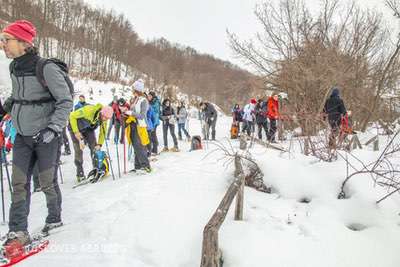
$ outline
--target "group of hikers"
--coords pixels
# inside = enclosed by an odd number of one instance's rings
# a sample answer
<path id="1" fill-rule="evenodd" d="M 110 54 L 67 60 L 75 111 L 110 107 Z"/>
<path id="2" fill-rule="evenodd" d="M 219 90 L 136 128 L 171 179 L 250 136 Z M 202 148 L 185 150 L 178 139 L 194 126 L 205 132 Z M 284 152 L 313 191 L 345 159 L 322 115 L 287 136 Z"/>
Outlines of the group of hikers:
<path id="1" fill-rule="evenodd" d="M 68 133 L 72 141 L 77 182 L 87 179 L 83 166 L 83 150 L 87 145 L 90 149 L 93 169 L 99 167 L 99 160 L 94 155 L 104 155 L 104 143 L 107 149 L 112 131 L 114 144 L 129 144 L 134 150 L 134 172 L 148 173 L 152 172 L 150 157 L 159 154 L 157 131 L 158 126 L 162 123 L 163 145 L 162 151 L 179 151 L 178 140 L 191 139 L 187 126 L 189 114 L 184 102 L 180 102 L 175 109 L 170 98 L 162 99 L 153 91 L 146 93 L 144 81 L 138 78 L 132 85 L 132 97 L 128 99 L 115 97 L 109 105 L 87 103 L 84 95 L 80 95 L 78 103 L 73 106 L 73 86 L 69 78 L 65 63 L 55 59 L 43 59 L 38 54 L 38 50 L 33 43 L 36 33 L 35 25 L 25 20 L 19 20 L 6 26 L 0 35 L 0 47 L 12 61 L 10 65 L 10 76 L 12 83 L 12 93 L 0 107 L 0 115 L 4 121 L 11 121 L 14 134 L 6 148 L 12 151 L 12 193 L 9 217 L 9 231 L 3 245 L 8 246 L 17 243 L 21 245 L 29 244 L 31 240 L 28 230 L 28 220 L 31 191 L 31 178 L 35 179 L 34 188 L 40 187 L 46 198 L 48 213 L 42 232 L 46 232 L 62 225 L 61 209 L 62 199 L 58 179 L 58 169 L 61 155 L 71 155 Z M 280 117 L 279 110 L 279 96 L 275 93 L 265 101 L 252 99 L 242 109 L 237 103 L 232 110 L 233 122 L 237 137 L 239 130 L 250 136 L 255 130 L 255 124 L 258 128 L 258 136 L 261 140 L 263 130 L 269 142 L 276 142 L 277 121 Z M 212 103 L 201 102 L 199 113 L 204 140 L 215 140 L 218 112 Z M 346 113 L 343 102 L 339 97 L 339 91 L 336 87 L 324 107 L 334 134 L 340 126 L 340 121 Z M 168 131 L 173 141 L 173 147 L 168 146 Z M 175 124 L 178 130 L 178 139 L 175 133 Z M 60 153 L 63 145 L 64 152 Z"/>
<path id="2" fill-rule="evenodd" d="M 69 137 L 72 141 L 77 182 L 88 179 L 83 168 L 83 151 L 87 145 L 90 150 L 93 168 L 98 168 L 101 155 L 105 161 L 109 154 L 103 152 L 105 143 L 107 151 L 112 131 L 114 144 L 129 144 L 134 150 L 134 168 L 132 172 L 150 173 L 152 170 L 149 158 L 159 154 L 157 128 L 162 123 L 163 151 L 179 152 L 178 140 L 192 140 L 186 125 L 189 113 L 184 102 L 180 102 L 175 109 L 171 100 L 166 98 L 161 101 L 153 90 L 146 94 L 144 81 L 140 78 L 132 84 L 132 96 L 129 100 L 115 97 L 109 105 L 87 103 L 84 95 L 80 95 L 77 104 L 73 105 L 74 91 L 73 85 L 68 75 L 68 68 L 62 61 L 55 59 L 46 59 L 39 56 L 37 47 L 33 44 L 36 33 L 35 25 L 25 20 L 19 20 L 6 26 L 0 34 L 0 47 L 8 58 L 12 59 L 10 66 L 10 76 L 12 83 L 12 93 L 0 106 L 1 125 L 7 123 L 10 127 L 8 144 L 0 149 L 12 150 L 11 204 L 9 215 L 9 231 L 3 246 L 7 247 L 13 244 L 25 245 L 31 242 L 28 226 L 28 220 L 31 191 L 31 180 L 34 179 L 34 191 L 41 191 L 45 194 L 48 212 L 42 232 L 47 233 L 52 229 L 62 226 L 61 209 L 62 199 L 58 179 L 58 173 L 61 155 L 71 155 Z M 217 112 L 212 104 L 202 101 L 200 108 L 204 139 L 211 139 L 215 140 Z M 173 141 L 173 147 L 168 146 L 168 131 Z M 178 139 L 175 133 L 175 124 L 178 130 Z"/>
<path id="3" fill-rule="evenodd" d="M 265 131 L 266 140 L 271 143 L 276 143 L 276 133 L 278 120 L 280 119 L 279 94 L 275 92 L 265 100 L 261 98 L 257 100 L 253 98 L 242 108 L 236 103 L 232 109 L 232 115 L 233 121 L 231 129 L 231 138 L 234 139 L 238 137 L 240 132 L 245 133 L 249 136 L 254 135 L 257 125 L 257 137 L 262 141 L 262 132 Z M 335 149 L 339 137 L 339 143 L 346 134 L 354 133 L 352 129 L 351 112 L 346 110 L 343 100 L 340 97 L 340 92 L 338 87 L 333 87 L 329 96 L 324 105 L 323 112 L 323 119 L 329 123 L 330 131 L 328 145 L 329 149 Z"/>
<path id="4" fill-rule="evenodd" d="M 279 117 L 279 97 L 277 93 L 273 93 L 268 99 L 267 101 L 261 98 L 257 100 L 253 97 L 242 109 L 239 104 L 235 104 L 232 110 L 232 114 L 233 120 L 231 131 L 231 138 L 233 139 L 238 137 L 240 131 L 250 136 L 254 133 L 256 129 L 255 127 L 257 124 L 257 133 L 260 140 L 262 139 L 262 133 L 264 130 L 267 141 L 273 143 L 277 143 L 275 138 L 277 127 L 277 121 Z"/>

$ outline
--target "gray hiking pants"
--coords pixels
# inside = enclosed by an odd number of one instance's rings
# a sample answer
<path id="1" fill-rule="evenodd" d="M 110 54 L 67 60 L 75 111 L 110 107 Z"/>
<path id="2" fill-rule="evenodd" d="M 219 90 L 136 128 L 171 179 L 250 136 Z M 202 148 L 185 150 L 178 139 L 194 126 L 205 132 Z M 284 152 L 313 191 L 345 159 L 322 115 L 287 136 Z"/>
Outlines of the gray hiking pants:
<path id="1" fill-rule="evenodd" d="M 30 188 L 32 175 L 35 164 L 38 163 L 39 175 L 39 181 L 46 198 L 48 211 L 48 215 L 46 219 L 46 223 L 53 223 L 61 221 L 61 202 L 62 204 L 61 192 L 58 183 L 57 171 L 58 163 L 61 153 L 60 149 L 61 137 L 56 137 L 48 144 L 38 143 L 34 143 L 32 137 L 28 136 L 22 136 L 17 133 L 13 149 L 12 174 L 12 185 L 13 189 L 9 217 L 9 231 L 27 231 L 28 225 L 28 217 L 30 210 L 30 200 L 31 192 Z"/>
<path id="2" fill-rule="evenodd" d="M 77 139 L 71 129 L 69 129 L 71 138 L 72 140 L 74 151 L 74 161 L 76 168 L 76 172 L 77 176 L 84 176 L 83 163 L 83 152 Z M 94 130 L 88 130 L 82 133 L 81 133 L 84 141 L 89 147 L 91 155 L 93 169 L 96 168 L 96 164 L 93 157 L 95 150 L 96 142 L 96 135 Z"/>

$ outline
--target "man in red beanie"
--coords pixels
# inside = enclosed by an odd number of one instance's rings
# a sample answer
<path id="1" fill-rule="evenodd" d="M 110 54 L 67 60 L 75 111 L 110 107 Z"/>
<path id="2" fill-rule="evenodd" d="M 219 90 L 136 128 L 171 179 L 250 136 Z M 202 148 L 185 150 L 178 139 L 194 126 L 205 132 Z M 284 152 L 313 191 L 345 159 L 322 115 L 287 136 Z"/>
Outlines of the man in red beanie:
<path id="1" fill-rule="evenodd" d="M 28 220 L 30 200 L 30 181 L 35 164 L 39 166 L 39 181 L 46 198 L 48 213 L 43 231 L 48 233 L 48 230 L 62 225 L 61 216 L 61 193 L 58 183 L 57 168 L 60 155 L 61 133 L 66 126 L 69 114 L 72 109 L 73 102 L 69 87 L 66 81 L 66 75 L 56 63 L 49 62 L 43 66 L 43 78 L 46 85 L 45 88 L 36 76 L 37 71 L 36 66 L 40 58 L 36 49 L 33 44 L 36 33 L 34 25 L 27 20 L 19 20 L 5 27 L 0 36 L 0 45 L 7 57 L 14 59 L 10 64 L 10 73 L 12 81 L 12 94 L 10 98 L 10 108 L 6 111 L 11 114 L 13 124 L 17 132 L 13 149 L 12 184 L 13 189 L 9 217 L 9 231 L 4 246 L 10 246 L 16 243 L 23 245 L 29 244 L 31 240 L 28 231 Z"/>

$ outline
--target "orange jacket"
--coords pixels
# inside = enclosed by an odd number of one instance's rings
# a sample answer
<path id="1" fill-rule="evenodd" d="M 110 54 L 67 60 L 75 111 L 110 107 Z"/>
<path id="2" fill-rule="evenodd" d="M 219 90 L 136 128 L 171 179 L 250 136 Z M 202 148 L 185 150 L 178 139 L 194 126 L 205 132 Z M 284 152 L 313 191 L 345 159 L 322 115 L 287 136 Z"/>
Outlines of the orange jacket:
<path id="1" fill-rule="evenodd" d="M 267 115 L 269 119 L 278 119 L 279 117 L 279 103 L 278 101 L 273 99 L 273 97 L 270 97 L 268 100 L 268 108 Z"/>

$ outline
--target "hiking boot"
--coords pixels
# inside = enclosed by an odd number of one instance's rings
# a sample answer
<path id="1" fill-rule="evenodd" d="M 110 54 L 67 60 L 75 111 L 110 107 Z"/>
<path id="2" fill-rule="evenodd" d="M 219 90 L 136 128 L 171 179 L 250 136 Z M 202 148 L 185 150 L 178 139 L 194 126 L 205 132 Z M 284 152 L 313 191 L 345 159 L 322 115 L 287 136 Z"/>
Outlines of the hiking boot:
<path id="1" fill-rule="evenodd" d="M 31 241 L 32 241 L 28 232 L 26 231 L 19 231 L 13 232 L 15 231 L 11 231 L 7 234 L 7 238 L 6 240 L 3 244 L 3 246 L 10 246 L 13 244 L 17 244 L 20 246 L 25 246 L 31 243 Z"/>
<path id="2" fill-rule="evenodd" d="M 62 225 L 63 227 L 63 222 L 61 221 L 53 223 L 46 223 L 44 227 L 43 227 L 41 231 L 43 235 L 48 235 L 50 230 L 61 227 Z"/>
<path id="3" fill-rule="evenodd" d="M 77 180 L 78 184 L 79 183 L 87 178 L 85 176 L 82 172 L 81 174 L 79 174 L 76 176 Z"/>
<path id="4" fill-rule="evenodd" d="M 164 147 L 162 151 L 163 152 L 168 152 L 169 151 L 168 147 Z"/>
<path id="5" fill-rule="evenodd" d="M 170 151 L 173 152 L 177 152 L 181 151 L 177 148 L 179 147 L 173 147 L 173 149 L 172 147 Z"/>
<path id="6" fill-rule="evenodd" d="M 153 170 L 149 167 L 145 167 L 141 169 L 148 173 L 151 173 L 152 171 Z"/>
<path id="7" fill-rule="evenodd" d="M 61 154 L 64 156 L 66 156 L 71 155 L 71 151 L 70 150 L 66 150 Z"/>

